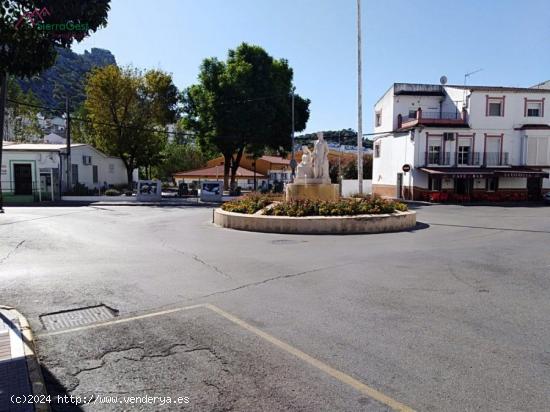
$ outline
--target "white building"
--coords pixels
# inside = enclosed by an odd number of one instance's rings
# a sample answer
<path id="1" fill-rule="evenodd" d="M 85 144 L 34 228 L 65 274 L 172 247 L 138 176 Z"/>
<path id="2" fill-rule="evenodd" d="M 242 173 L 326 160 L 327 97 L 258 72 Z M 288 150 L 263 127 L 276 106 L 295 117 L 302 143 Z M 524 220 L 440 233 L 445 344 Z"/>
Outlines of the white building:
<path id="1" fill-rule="evenodd" d="M 66 144 L 66 140 L 65 138 L 54 133 L 51 133 L 43 137 L 43 139 L 44 143 L 51 144 Z"/>
<path id="2" fill-rule="evenodd" d="M 530 88 L 475 86 L 458 86 L 394 83 L 375 105 L 375 132 L 379 134 L 374 141 L 373 178 L 373 194 L 420 200 L 486 200 L 491 201 L 537 199 L 543 192 L 550 191 L 548 172 L 550 168 L 550 110 L 547 106 L 550 99 L 550 89 L 547 82 Z"/>
<path id="3" fill-rule="evenodd" d="M 57 200 L 66 189 L 66 145 L 52 144 L 11 144 L 3 148 L 1 169 L 2 193 L 6 202 L 14 201 L 15 202 Z M 120 158 L 108 156 L 87 144 L 71 144 L 71 172 L 72 185 L 79 184 L 91 190 L 118 185 L 127 184 L 127 177 L 125 165 Z"/>

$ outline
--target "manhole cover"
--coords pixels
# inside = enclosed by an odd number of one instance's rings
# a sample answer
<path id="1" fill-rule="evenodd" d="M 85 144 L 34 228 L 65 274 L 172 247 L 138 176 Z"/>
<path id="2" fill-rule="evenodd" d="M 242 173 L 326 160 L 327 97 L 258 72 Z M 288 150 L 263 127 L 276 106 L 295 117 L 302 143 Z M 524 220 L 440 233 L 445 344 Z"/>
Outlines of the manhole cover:
<path id="1" fill-rule="evenodd" d="M 41 315 L 40 318 L 44 326 L 48 330 L 56 330 L 75 327 L 102 321 L 106 321 L 116 317 L 119 312 L 104 305 L 95 306 L 64 311 L 49 314 Z"/>
<path id="2" fill-rule="evenodd" d="M 280 239 L 278 240 L 274 240 L 270 242 L 275 245 L 284 244 L 293 244 L 306 243 L 307 241 L 302 240 L 284 239 Z"/>

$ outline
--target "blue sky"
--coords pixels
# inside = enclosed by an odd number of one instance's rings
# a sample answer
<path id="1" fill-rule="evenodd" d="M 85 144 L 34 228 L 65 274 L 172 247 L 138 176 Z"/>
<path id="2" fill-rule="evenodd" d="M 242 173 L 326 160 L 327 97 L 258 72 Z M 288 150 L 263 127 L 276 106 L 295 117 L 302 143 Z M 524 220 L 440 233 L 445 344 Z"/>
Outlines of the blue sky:
<path id="1" fill-rule="evenodd" d="M 73 48 L 77 53 L 95 46 L 111 50 L 119 63 L 145 69 L 160 68 L 173 74 L 176 85 L 183 88 L 195 83 L 200 63 L 206 57 L 225 58 L 227 51 L 244 41 L 262 46 L 274 57 L 287 59 L 294 70 L 297 93 L 312 100 L 310 120 L 306 132 L 357 127 L 355 0 L 156 0 L 112 0 L 108 26 Z M 364 132 L 372 131 L 374 102 L 395 82 L 437 83 L 441 75 L 446 74 L 451 84 L 463 84 L 465 73 L 481 68 L 485 69 L 470 78 L 469 84 L 528 86 L 550 79 L 550 1 L 546 0 L 452 0 L 363 0 L 362 7 L 363 30 Z"/>

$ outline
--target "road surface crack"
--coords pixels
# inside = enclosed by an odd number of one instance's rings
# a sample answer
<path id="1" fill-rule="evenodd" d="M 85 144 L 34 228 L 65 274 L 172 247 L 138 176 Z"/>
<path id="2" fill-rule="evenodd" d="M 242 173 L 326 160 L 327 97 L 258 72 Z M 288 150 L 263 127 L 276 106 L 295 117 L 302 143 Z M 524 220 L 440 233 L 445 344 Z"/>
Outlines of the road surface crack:
<path id="1" fill-rule="evenodd" d="M 224 294 L 251 287 L 262 285 L 270 282 L 283 279 L 287 279 L 301 276 L 329 269 L 333 269 L 340 268 L 354 263 L 346 263 L 344 264 L 326 266 L 296 273 L 279 275 L 274 277 L 255 282 L 248 283 L 231 289 L 216 292 L 202 296 L 202 298 L 206 298 L 222 294 Z"/>
<path id="2" fill-rule="evenodd" d="M 9 252 L 2 258 L 0 260 L 0 264 L 4 263 L 7 260 L 24 244 L 25 240 L 22 240 Z"/>

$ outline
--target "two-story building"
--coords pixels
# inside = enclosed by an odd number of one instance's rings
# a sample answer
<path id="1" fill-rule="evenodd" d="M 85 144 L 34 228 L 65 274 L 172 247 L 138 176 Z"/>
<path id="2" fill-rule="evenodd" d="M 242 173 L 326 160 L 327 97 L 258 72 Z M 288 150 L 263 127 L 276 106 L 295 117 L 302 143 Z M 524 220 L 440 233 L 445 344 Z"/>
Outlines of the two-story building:
<path id="1" fill-rule="evenodd" d="M 373 194 L 419 200 L 446 201 L 484 200 L 486 201 L 539 199 L 543 192 L 550 191 L 549 169 L 550 165 L 550 91 L 545 82 L 531 88 L 475 86 L 437 85 L 394 83 L 375 105 L 375 133 L 373 167 Z"/>

